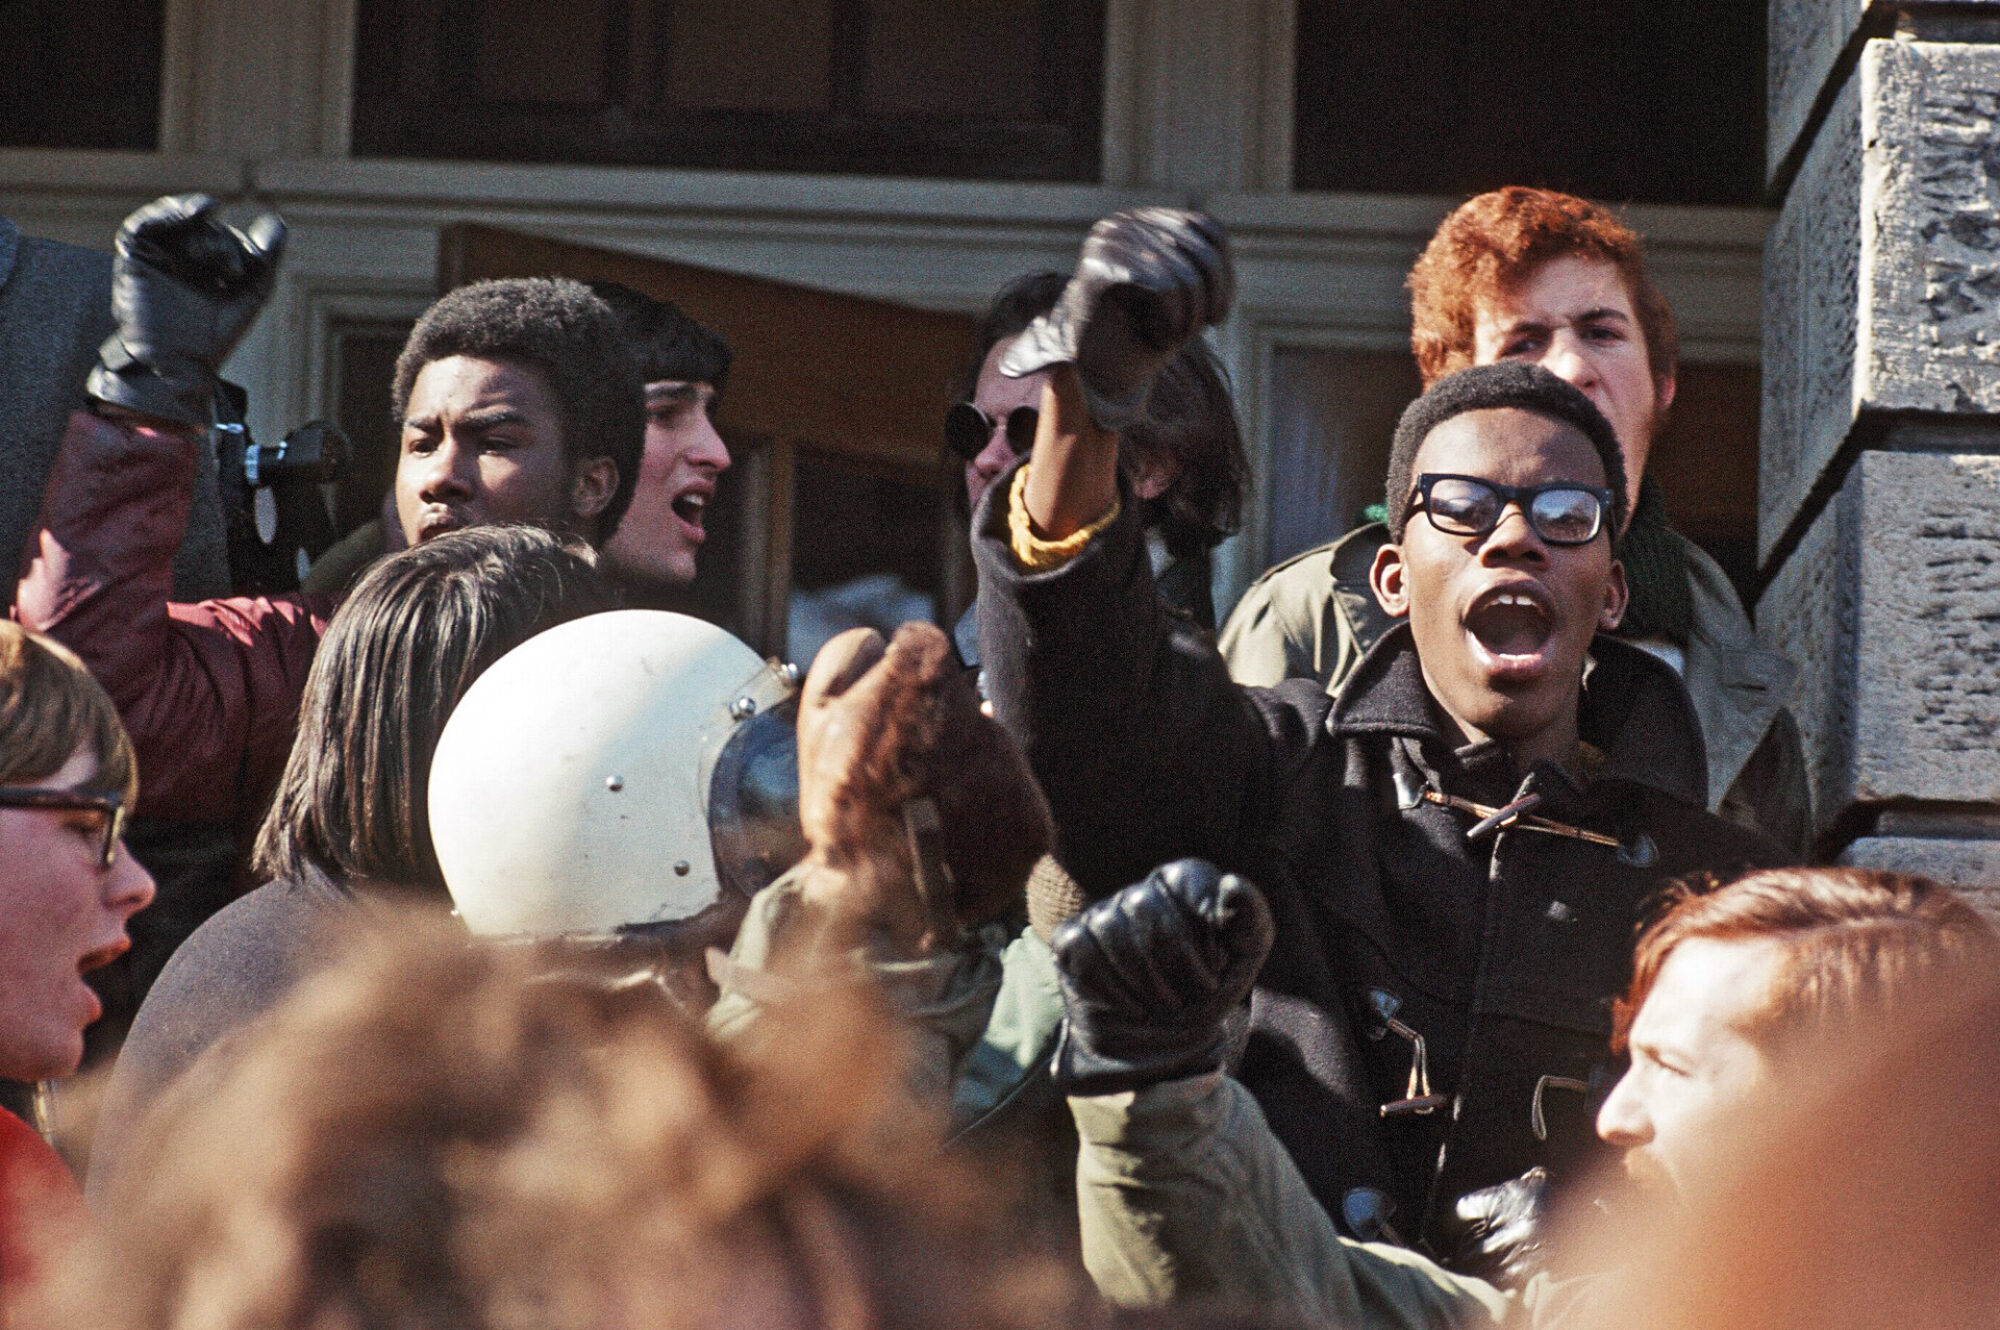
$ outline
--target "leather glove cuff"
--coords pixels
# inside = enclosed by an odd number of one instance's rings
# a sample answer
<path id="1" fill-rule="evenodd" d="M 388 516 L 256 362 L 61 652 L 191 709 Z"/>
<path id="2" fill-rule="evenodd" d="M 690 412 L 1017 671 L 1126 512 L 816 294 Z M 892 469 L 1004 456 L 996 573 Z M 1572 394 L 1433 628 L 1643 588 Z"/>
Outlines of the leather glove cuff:
<path id="1" fill-rule="evenodd" d="M 1177 1040 L 1164 1031 L 1150 1031 L 1145 1045 L 1109 1050 L 1092 1047 L 1090 1041 L 1078 1038 L 1072 1023 L 1065 1021 L 1060 1031 L 1051 1070 L 1053 1085 L 1066 1096 L 1096 1096 L 1126 1091 L 1215 1071 L 1222 1067 L 1228 1041 L 1224 1028 L 1193 1032 Z"/>
<path id="2" fill-rule="evenodd" d="M 152 417 L 198 429 L 207 429 L 212 422 L 215 373 L 187 359 L 168 366 L 155 366 L 136 359 L 115 331 L 100 347 L 99 359 L 88 375 L 85 391 L 92 399 Z"/>

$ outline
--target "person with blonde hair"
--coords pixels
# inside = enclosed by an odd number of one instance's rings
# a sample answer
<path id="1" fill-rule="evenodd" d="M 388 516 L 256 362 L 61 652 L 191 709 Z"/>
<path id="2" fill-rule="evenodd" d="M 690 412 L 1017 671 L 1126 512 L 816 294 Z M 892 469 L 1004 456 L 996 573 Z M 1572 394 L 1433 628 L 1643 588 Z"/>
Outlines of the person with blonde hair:
<path id="1" fill-rule="evenodd" d="M 132 746 L 108 696 L 70 651 L 11 622 L 0 621 L 0 920 L 0 1076 L 29 1083 L 73 1073 L 83 1056 L 83 1030 L 101 1014 L 101 1005 L 83 976 L 115 959 L 130 946 L 125 924 L 155 894 L 153 881 L 122 844 L 124 818 L 138 791 Z M 0 1294 L 27 1269 L 19 1228 L 52 1194 L 74 1198 L 74 1183 L 50 1147 L 22 1119 L 0 1109 Z"/>

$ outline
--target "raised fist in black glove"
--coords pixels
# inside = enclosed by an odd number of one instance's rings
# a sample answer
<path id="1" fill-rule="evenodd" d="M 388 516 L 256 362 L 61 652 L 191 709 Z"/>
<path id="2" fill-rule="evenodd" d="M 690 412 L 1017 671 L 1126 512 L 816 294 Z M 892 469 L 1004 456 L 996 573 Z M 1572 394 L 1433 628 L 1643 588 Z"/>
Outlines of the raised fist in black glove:
<path id="1" fill-rule="evenodd" d="M 118 327 L 101 346 L 99 362 L 88 378 L 87 391 L 96 400 L 156 418 L 202 429 L 210 423 L 217 370 L 269 296 L 284 245 L 287 229 L 275 214 L 263 213 L 243 232 L 214 217 L 216 203 L 204 194 L 161 197 L 128 216 L 117 235 L 111 303 Z"/>
<path id="2" fill-rule="evenodd" d="M 1545 1235 L 1550 1183 L 1548 1171 L 1538 1166 L 1513 1179 L 1461 1195 L 1441 1227 L 1436 1244 L 1442 1262 L 1454 1271 L 1478 1277 L 1505 1289 L 1520 1289 L 1545 1266 Z"/>
<path id="3" fill-rule="evenodd" d="M 1056 364 L 1074 363 L 1091 418 L 1103 429 L 1120 431 L 1142 416 L 1153 377 L 1183 345 L 1225 317 L 1234 295 L 1234 277 L 1225 234 L 1217 223 L 1203 214 L 1164 207 L 1115 214 L 1096 223 L 1083 245 L 1076 270 L 1052 310 L 1035 321 L 1010 347 L 999 364 L 1002 373 L 1016 378 Z"/>
<path id="4" fill-rule="evenodd" d="M 1246 997 L 1273 942 L 1273 923 L 1263 895 L 1251 882 L 1191 858 L 1156 869 L 1147 879 L 1090 905 L 1055 931 L 1052 941 L 1067 1012 L 1054 1060 L 1054 1084 L 1068 1095 L 1105 1094 L 1189 1076 L 1220 1067 L 1226 1041 L 1225 1021 Z"/>

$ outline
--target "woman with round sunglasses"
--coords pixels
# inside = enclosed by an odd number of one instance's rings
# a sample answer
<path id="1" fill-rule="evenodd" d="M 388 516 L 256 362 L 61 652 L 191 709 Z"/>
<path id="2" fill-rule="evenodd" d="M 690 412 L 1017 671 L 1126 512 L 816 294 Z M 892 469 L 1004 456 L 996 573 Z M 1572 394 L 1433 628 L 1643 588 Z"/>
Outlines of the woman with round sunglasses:
<path id="1" fill-rule="evenodd" d="M 1156 588 L 1162 600 L 1211 633 L 1216 628 L 1209 551 L 1238 529 L 1250 469 L 1225 370 L 1206 344 L 1197 340 L 1181 350 L 1156 377 L 1144 417 L 1121 436 L 1120 466 L 1142 505 Z M 1068 279 L 1064 274 L 1045 272 L 1020 277 L 1000 290 L 981 321 L 977 358 L 966 370 L 962 399 L 948 408 L 943 435 L 949 451 L 963 463 L 968 512 L 977 505 L 989 486 L 1032 448 L 1046 373 L 1010 378 L 999 373 L 998 362 L 1017 337 L 1054 306 Z M 969 611 L 954 632 L 955 645 L 968 664 L 977 661 L 973 619 Z"/>
<path id="2" fill-rule="evenodd" d="M 83 1031 L 103 1010 L 84 977 L 130 947 L 125 925 L 154 895 L 154 880 L 123 848 L 124 812 L 138 792 L 133 748 L 109 697 L 72 652 L 13 623 L 0 621 L 0 921 L 0 1076 L 19 1082 L 46 1081 L 73 1073 L 83 1054 Z M 0 1321 L 6 1292 L 29 1271 L 24 1229 L 36 1219 L 75 1203 L 75 1185 L 62 1162 L 32 1127 L 0 1108 Z"/>

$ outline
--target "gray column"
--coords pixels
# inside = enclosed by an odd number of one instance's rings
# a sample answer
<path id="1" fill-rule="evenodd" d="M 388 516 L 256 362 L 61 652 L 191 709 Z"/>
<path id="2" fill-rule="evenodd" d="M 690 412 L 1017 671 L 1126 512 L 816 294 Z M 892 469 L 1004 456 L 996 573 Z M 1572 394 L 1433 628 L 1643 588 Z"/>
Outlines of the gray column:
<path id="1" fill-rule="evenodd" d="M 1793 704 L 1806 744 L 1823 847 L 1844 862 L 1921 871 L 1976 891 L 2000 908 L 2000 0 L 1910 5 L 1859 0 L 1770 0 L 1770 176 L 1781 210 L 1766 247 L 1759 547 L 1769 585 L 1758 607 L 1759 634 L 1799 662 L 1804 676 Z"/>

